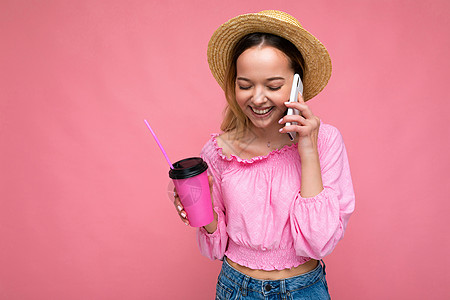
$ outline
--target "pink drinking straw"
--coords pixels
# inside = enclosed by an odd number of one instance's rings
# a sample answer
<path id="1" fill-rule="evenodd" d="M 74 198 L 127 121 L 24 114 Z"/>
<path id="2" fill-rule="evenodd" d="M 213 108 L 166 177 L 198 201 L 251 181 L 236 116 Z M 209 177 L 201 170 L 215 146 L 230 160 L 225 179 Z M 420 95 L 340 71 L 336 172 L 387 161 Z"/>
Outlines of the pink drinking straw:
<path id="1" fill-rule="evenodd" d="M 158 145 L 169 165 L 171 169 L 175 169 L 174 168 L 167 155 L 163 147 L 159 141 L 157 137 L 147 121 L 147 120 L 144 119 L 144 120 L 146 124 L 153 136 Z"/>

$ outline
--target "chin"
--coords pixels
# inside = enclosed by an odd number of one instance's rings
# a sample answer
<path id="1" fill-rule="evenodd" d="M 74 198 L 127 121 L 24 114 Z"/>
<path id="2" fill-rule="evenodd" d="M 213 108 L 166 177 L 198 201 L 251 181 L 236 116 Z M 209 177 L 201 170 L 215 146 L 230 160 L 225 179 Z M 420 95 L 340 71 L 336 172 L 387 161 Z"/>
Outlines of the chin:
<path id="1" fill-rule="evenodd" d="M 273 126 L 278 123 L 272 120 L 257 120 L 250 118 L 250 120 L 253 126 L 257 128 L 264 129 L 266 129 Z"/>

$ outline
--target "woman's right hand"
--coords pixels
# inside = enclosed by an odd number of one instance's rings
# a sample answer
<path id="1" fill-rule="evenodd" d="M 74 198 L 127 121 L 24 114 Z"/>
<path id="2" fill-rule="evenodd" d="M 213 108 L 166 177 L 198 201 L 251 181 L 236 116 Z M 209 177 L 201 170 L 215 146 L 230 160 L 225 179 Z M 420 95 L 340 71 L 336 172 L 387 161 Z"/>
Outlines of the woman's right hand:
<path id="1" fill-rule="evenodd" d="M 185 224 L 185 225 L 189 225 L 189 220 L 187 219 L 187 215 L 180 200 L 180 199 L 175 187 L 174 188 L 174 204 L 181 219 Z"/>

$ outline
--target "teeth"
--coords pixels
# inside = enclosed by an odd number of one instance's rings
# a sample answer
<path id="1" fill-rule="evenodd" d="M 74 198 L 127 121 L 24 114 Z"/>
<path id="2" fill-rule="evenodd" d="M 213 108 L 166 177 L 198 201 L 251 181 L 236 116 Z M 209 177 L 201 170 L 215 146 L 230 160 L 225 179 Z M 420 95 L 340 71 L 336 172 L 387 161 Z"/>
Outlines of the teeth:
<path id="1" fill-rule="evenodd" d="M 270 111 L 271 108 L 268 108 L 263 110 L 259 110 L 252 108 L 252 109 L 256 114 L 260 114 L 261 115 L 266 113 Z"/>

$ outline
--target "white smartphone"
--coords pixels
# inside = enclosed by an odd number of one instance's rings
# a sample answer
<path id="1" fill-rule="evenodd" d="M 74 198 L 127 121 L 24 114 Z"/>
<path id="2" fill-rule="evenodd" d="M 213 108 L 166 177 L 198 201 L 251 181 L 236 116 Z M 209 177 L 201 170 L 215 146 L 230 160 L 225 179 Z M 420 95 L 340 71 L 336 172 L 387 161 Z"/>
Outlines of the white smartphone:
<path id="1" fill-rule="evenodd" d="M 289 102 L 298 102 L 298 95 L 299 93 L 303 95 L 303 84 L 300 78 L 299 74 L 294 74 L 293 84 L 292 84 Z M 287 115 L 298 115 L 299 113 L 298 109 L 288 108 Z M 291 141 L 295 140 L 296 132 L 289 132 L 287 133 Z M 297 122 L 287 122 L 284 126 L 297 125 Z"/>

